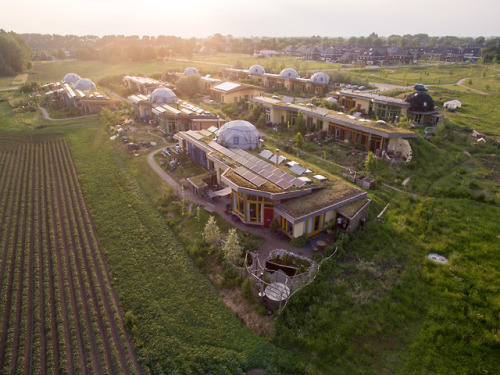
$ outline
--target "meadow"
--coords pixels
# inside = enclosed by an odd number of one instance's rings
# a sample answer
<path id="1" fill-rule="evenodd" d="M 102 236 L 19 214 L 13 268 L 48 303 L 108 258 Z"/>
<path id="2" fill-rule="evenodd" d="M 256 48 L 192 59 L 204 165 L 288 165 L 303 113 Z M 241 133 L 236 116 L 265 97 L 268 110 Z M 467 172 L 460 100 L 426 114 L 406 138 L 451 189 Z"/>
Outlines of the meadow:
<path id="1" fill-rule="evenodd" d="M 436 63 L 431 65 L 405 65 L 376 68 L 371 68 L 353 69 L 349 74 L 371 81 L 387 83 L 406 86 L 417 84 L 433 85 L 452 84 L 466 77 L 482 77 L 486 75 L 495 74 L 497 71 L 490 66 L 486 67 L 479 64 L 466 64 Z"/>

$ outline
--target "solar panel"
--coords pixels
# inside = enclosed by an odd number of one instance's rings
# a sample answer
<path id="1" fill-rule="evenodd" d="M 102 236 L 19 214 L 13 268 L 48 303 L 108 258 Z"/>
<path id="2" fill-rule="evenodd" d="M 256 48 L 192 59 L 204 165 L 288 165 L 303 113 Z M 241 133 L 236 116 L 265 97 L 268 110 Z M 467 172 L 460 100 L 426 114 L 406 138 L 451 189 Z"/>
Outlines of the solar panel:
<path id="1" fill-rule="evenodd" d="M 211 136 L 212 133 L 204 129 L 202 130 L 200 130 L 199 133 L 203 134 L 205 136 Z"/>
<path id="2" fill-rule="evenodd" d="M 273 152 L 272 152 L 268 150 L 263 150 L 259 155 L 264 158 L 267 159 L 269 159 L 272 155 L 273 157 Z"/>
<path id="3" fill-rule="evenodd" d="M 273 155 L 270 159 L 269 157 L 269 161 L 275 164 L 277 159 L 277 155 Z M 279 156 L 278 163 L 278 165 L 284 161 L 286 160 L 286 158 L 282 156 Z"/>
<path id="4" fill-rule="evenodd" d="M 302 174 L 306 171 L 306 168 L 303 167 L 298 164 L 295 164 L 289 169 L 293 172 L 300 176 Z"/>
<path id="5" fill-rule="evenodd" d="M 262 186 L 265 182 L 265 180 L 256 175 L 242 167 L 238 167 L 233 171 L 237 174 L 242 177 L 246 180 L 258 187 Z"/>
<path id="6" fill-rule="evenodd" d="M 300 188 L 301 187 L 305 185 L 305 182 L 300 180 L 301 179 L 296 178 L 293 182 L 293 186 L 294 184 L 295 186 Z"/>
<path id="7" fill-rule="evenodd" d="M 292 183 L 288 181 L 282 180 L 280 180 L 277 184 L 280 188 L 285 189 L 285 190 L 292 186 Z"/>
<path id="8" fill-rule="evenodd" d="M 325 176 L 319 175 L 315 175 L 312 177 L 322 182 L 325 181 L 327 181 L 327 178 Z"/>
<path id="9" fill-rule="evenodd" d="M 199 140 L 203 138 L 204 136 L 201 134 L 195 131 L 189 130 L 191 131 L 187 131 L 188 134 L 197 140 Z"/>
<path id="10" fill-rule="evenodd" d="M 297 179 L 306 183 L 312 183 L 312 179 L 311 181 L 308 177 L 298 177 Z"/>
<path id="11" fill-rule="evenodd" d="M 267 179 L 276 184 L 281 180 L 281 178 L 273 174 L 267 178 Z"/>

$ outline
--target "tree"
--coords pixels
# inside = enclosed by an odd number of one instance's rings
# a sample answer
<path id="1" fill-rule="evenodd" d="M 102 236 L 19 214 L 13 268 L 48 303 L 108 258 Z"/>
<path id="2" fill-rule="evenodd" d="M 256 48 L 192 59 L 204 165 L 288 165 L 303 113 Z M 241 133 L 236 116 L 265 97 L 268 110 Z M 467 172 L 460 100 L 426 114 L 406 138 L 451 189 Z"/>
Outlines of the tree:
<path id="1" fill-rule="evenodd" d="M 297 132 L 295 136 L 294 137 L 294 143 L 295 147 L 299 148 L 300 149 L 304 147 L 305 142 L 304 138 L 300 132 Z"/>
<path id="2" fill-rule="evenodd" d="M 111 63 L 117 63 L 122 61 L 123 59 L 123 52 L 122 48 L 119 44 L 115 43 L 107 43 L 99 52 L 99 56 L 100 60 Z"/>
<path id="3" fill-rule="evenodd" d="M 200 90 L 200 76 L 193 74 L 181 77 L 176 83 L 176 87 L 179 92 L 183 95 L 187 96 L 190 98 L 194 97 Z"/>
<path id="4" fill-rule="evenodd" d="M 243 250 L 242 246 L 240 245 L 238 235 L 236 231 L 236 228 L 232 228 L 228 233 L 226 241 L 222 249 L 225 259 L 231 263 L 236 265 L 240 265 L 242 259 L 241 257 Z"/>
<path id="5" fill-rule="evenodd" d="M 66 59 L 66 55 L 64 51 L 61 49 L 60 49 L 53 55 L 59 60 L 64 60 Z"/>
<path id="6" fill-rule="evenodd" d="M 117 112 L 111 111 L 110 109 L 106 108 L 102 108 L 99 114 L 99 119 L 103 122 L 108 126 L 114 126 L 119 123 L 120 123 L 122 119 L 120 114 Z"/>
<path id="7" fill-rule="evenodd" d="M 376 166 L 377 162 L 377 157 L 370 151 L 369 151 L 366 159 L 364 164 L 366 171 L 370 172 L 374 170 Z"/>
<path id="8" fill-rule="evenodd" d="M 5 75 L 5 76 L 14 75 L 23 71 L 26 69 L 30 60 L 30 50 L 24 39 L 20 36 L 12 32 L 8 33 L 0 29 L 0 76 Z"/>
<path id="9" fill-rule="evenodd" d="M 306 132 L 305 122 L 303 114 L 301 110 L 299 110 L 296 119 L 296 125 L 297 131 L 304 135 Z"/>
<path id="10" fill-rule="evenodd" d="M 204 240 L 207 244 L 211 246 L 215 246 L 217 242 L 220 238 L 220 231 L 213 216 L 210 216 L 204 229 Z"/>

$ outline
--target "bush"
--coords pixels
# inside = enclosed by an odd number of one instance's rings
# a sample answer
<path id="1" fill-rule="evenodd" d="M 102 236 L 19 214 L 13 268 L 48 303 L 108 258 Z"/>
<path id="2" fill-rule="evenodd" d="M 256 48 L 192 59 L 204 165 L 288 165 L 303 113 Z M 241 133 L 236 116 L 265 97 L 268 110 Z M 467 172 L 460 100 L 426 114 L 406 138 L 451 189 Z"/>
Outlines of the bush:
<path id="1" fill-rule="evenodd" d="M 308 244 L 309 240 L 306 234 L 304 234 L 299 237 L 296 237 L 291 240 L 290 243 L 292 246 L 300 248 L 304 247 Z"/>
<path id="2" fill-rule="evenodd" d="M 276 230 L 277 228 L 278 230 L 279 225 L 278 221 L 275 219 L 274 219 L 270 222 L 269 227 L 269 229 L 272 231 Z"/>
<path id="3" fill-rule="evenodd" d="M 241 295 L 245 298 L 251 301 L 254 297 L 252 290 L 251 280 L 249 279 L 247 279 L 243 282 L 241 290 Z"/>

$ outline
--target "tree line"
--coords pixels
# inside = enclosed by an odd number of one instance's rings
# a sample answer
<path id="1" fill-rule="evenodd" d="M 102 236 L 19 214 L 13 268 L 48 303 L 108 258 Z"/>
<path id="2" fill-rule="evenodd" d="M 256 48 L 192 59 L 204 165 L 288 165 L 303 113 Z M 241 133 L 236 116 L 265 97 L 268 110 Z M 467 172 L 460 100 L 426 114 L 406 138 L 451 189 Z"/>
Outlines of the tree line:
<path id="1" fill-rule="evenodd" d="M 11 76 L 23 71 L 31 67 L 30 50 L 25 40 L 17 34 L 13 32 L 7 32 L 0 28 L 0 76 Z"/>
<path id="2" fill-rule="evenodd" d="M 423 33 L 415 34 L 380 36 L 375 33 L 365 36 L 344 38 L 340 37 L 323 37 L 319 36 L 301 37 L 242 37 L 236 38 L 231 35 L 223 35 L 218 33 L 206 38 L 195 38 L 185 39 L 175 36 L 167 36 L 109 35 L 101 37 L 91 35 L 81 36 L 72 35 L 22 34 L 28 44 L 39 58 L 50 57 L 64 58 L 62 51 L 70 51 L 74 57 L 84 60 L 93 60 L 97 59 L 108 62 L 131 61 L 142 61 L 179 55 L 186 56 L 201 53 L 224 52 L 251 53 L 262 49 L 281 50 L 290 45 L 307 46 L 374 46 L 427 47 L 444 46 L 451 47 L 472 45 L 484 48 L 500 44 L 500 37 L 489 38 L 481 37 L 431 36 Z"/>

